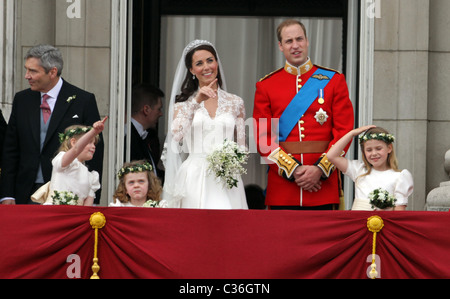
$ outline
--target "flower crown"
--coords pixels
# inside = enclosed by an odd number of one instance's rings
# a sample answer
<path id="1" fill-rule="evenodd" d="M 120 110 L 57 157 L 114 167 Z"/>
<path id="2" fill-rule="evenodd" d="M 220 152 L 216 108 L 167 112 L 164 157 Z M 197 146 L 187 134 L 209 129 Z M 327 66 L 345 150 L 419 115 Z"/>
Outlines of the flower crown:
<path id="1" fill-rule="evenodd" d="M 361 144 L 369 140 L 378 140 L 383 141 L 388 144 L 394 143 L 395 139 L 394 135 L 386 133 L 371 133 L 369 134 L 365 134 L 359 138 L 359 143 Z"/>
<path id="2" fill-rule="evenodd" d="M 59 140 L 61 144 L 65 141 L 77 135 L 84 134 L 92 130 L 92 127 L 84 127 L 82 128 L 81 127 L 77 128 L 71 129 L 66 132 L 62 133 L 59 134 Z"/>
<path id="3" fill-rule="evenodd" d="M 152 165 L 148 162 L 147 162 L 143 164 L 133 165 L 135 166 L 122 167 L 117 174 L 118 178 L 120 179 L 125 175 L 129 173 L 143 172 L 146 171 L 152 171 L 153 169 Z"/>

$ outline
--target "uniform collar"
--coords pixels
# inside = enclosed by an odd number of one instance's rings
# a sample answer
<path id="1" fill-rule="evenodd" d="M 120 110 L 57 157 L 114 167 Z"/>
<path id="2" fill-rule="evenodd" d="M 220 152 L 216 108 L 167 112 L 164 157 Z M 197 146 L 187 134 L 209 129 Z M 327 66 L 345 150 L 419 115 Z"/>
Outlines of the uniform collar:
<path id="1" fill-rule="evenodd" d="M 286 62 L 285 67 L 285 71 L 293 75 L 299 76 L 304 74 L 311 70 L 313 67 L 313 65 L 309 57 L 308 60 L 308 61 L 299 67 L 292 66 L 289 62 Z"/>

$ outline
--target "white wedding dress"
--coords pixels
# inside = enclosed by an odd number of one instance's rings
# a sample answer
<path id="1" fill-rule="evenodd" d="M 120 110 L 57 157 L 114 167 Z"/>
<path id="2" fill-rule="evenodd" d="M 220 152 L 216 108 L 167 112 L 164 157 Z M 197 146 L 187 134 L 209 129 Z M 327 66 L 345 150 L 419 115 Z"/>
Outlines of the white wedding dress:
<path id="1" fill-rule="evenodd" d="M 203 103 L 199 104 L 194 100 L 195 94 L 185 102 L 175 104 L 172 126 L 171 128 L 174 141 L 180 144 L 188 155 L 177 172 L 175 182 L 165 193 L 172 202 L 177 202 L 179 207 L 194 209 L 248 209 L 242 179 L 238 177 L 238 186 L 231 189 L 227 188 L 214 174 L 208 171 L 207 156 L 213 151 L 215 147 L 222 144 L 225 139 L 236 141 L 240 145 L 245 146 L 245 128 L 244 124 L 245 114 L 244 101 L 239 97 L 219 88 L 218 93 L 218 107 L 215 116 L 210 116 Z"/>

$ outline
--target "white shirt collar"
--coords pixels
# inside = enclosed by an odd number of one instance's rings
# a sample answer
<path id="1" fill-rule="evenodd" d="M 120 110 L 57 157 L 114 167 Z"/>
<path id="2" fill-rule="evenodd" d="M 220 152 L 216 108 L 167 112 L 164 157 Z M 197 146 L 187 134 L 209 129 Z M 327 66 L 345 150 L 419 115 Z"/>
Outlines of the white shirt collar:
<path id="1" fill-rule="evenodd" d="M 148 135 L 148 131 L 144 130 L 143 126 L 137 121 L 133 118 L 131 118 L 131 121 L 136 129 L 138 133 L 143 140 L 146 139 L 147 135 Z"/>
<path id="2" fill-rule="evenodd" d="M 53 111 L 56 103 L 56 101 L 61 90 L 63 83 L 63 81 L 61 77 L 60 77 L 57 83 L 49 92 L 45 93 L 42 93 L 41 91 L 41 99 L 44 94 L 46 94 L 51 97 L 47 100 L 51 110 Z"/>

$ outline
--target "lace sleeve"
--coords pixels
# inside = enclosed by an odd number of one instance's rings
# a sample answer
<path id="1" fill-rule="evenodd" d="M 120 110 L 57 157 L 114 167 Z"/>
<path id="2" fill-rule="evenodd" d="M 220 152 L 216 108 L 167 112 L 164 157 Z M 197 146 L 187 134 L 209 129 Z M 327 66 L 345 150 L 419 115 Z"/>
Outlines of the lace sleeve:
<path id="1" fill-rule="evenodd" d="M 245 124 L 245 116 L 246 118 L 245 108 L 243 100 L 239 98 L 238 106 L 238 110 L 236 120 L 236 141 L 238 145 L 246 147 L 246 143 Z"/>
<path id="2" fill-rule="evenodd" d="M 175 104 L 174 108 L 174 112 L 173 121 L 171 127 L 171 129 L 174 141 L 178 142 L 182 141 L 185 135 L 189 130 L 191 126 L 194 115 L 197 109 L 201 106 L 196 102 L 194 98 L 191 99 L 184 102 Z"/>

